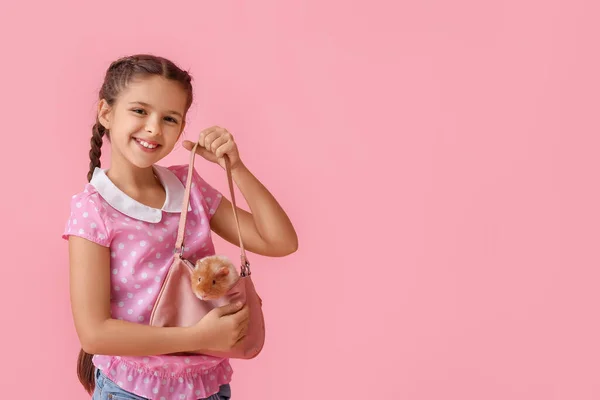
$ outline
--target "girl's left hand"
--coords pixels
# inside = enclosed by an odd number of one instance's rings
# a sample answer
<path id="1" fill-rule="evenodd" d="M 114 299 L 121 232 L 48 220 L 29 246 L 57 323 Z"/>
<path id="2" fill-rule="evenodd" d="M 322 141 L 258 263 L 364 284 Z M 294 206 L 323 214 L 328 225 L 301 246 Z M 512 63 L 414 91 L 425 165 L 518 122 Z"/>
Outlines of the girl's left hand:
<path id="1" fill-rule="evenodd" d="M 199 137 L 196 153 L 209 161 L 217 163 L 223 168 L 226 168 L 223 156 L 228 155 L 230 162 L 231 170 L 233 170 L 242 164 L 239 154 L 237 146 L 232 135 L 224 128 L 213 126 L 202 131 Z M 182 144 L 184 148 L 190 151 L 193 149 L 194 143 L 186 139 Z"/>

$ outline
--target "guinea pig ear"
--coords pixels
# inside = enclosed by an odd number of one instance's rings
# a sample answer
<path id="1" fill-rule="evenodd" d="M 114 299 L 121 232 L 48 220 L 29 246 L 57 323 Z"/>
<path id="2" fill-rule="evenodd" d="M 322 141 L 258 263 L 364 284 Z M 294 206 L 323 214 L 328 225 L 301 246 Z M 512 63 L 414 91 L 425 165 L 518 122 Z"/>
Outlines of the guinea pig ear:
<path id="1" fill-rule="evenodd" d="M 229 273 L 229 269 L 226 267 L 222 267 L 217 273 L 216 275 L 220 277 L 223 277 L 228 275 Z"/>

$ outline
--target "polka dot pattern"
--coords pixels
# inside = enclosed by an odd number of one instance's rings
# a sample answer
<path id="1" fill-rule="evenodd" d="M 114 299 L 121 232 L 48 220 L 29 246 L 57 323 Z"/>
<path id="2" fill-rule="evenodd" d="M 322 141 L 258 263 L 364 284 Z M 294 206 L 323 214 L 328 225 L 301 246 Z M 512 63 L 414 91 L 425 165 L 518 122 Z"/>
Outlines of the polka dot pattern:
<path id="1" fill-rule="evenodd" d="M 111 281 L 110 302 L 112 318 L 148 325 L 152 309 L 171 264 L 174 251 L 180 214 L 162 211 L 162 219 L 156 223 L 149 223 L 119 212 L 104 200 L 91 183 L 71 199 L 71 211 L 63 235 L 65 239 L 72 235 L 81 237 L 111 249 L 110 268 Z M 163 356 L 129 357 L 94 355 L 94 364 L 123 389 L 149 399 L 170 398 L 189 398 L 208 397 L 219 390 L 219 386 L 229 382 L 232 372 L 228 359 L 196 355 L 189 356 Z M 208 184 L 194 171 L 190 203 L 192 212 L 188 212 L 185 239 L 186 256 L 192 261 L 215 253 L 208 222 L 214 213 L 222 196 L 219 192 Z M 184 185 L 188 165 L 168 167 Z"/>

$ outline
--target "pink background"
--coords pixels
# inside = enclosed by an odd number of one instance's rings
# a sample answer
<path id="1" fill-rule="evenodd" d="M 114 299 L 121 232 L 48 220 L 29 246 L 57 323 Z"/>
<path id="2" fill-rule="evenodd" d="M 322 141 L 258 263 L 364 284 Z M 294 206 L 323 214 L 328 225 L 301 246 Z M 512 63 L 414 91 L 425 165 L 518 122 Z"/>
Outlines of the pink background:
<path id="1" fill-rule="evenodd" d="M 85 182 L 96 95 L 107 65 L 118 56 L 147 51 L 174 59 L 194 75 L 196 97 L 185 136 L 194 139 L 201 128 L 216 124 L 225 126 L 236 136 L 244 161 L 286 207 L 300 235 L 300 252 L 284 259 L 251 258 L 268 322 L 268 340 L 262 356 L 250 362 L 235 362 L 234 399 L 469 399 L 600 399 L 599 255 L 600 219 L 598 108 L 600 88 L 598 1 L 543 1 L 269 1 L 67 2 L 5 3 L 0 9 L 2 61 L 0 78 L 3 270 L 1 284 L 0 398 L 85 399 L 74 372 L 78 346 L 69 307 L 67 244 L 59 238 L 68 214 L 69 199 Z M 196 167 L 213 184 L 225 192 L 226 180 L 219 167 L 198 159 Z M 186 163 L 188 153 L 180 147 L 165 162 Z M 216 241 L 222 252 L 236 255 L 235 248 Z"/>

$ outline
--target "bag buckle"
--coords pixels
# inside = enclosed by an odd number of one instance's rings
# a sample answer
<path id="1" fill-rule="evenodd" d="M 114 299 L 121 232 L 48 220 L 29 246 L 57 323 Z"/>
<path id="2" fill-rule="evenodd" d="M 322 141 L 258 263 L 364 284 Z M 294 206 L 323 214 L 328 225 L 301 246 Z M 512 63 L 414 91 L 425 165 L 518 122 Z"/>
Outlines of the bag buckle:
<path id="1" fill-rule="evenodd" d="M 250 266 L 250 265 L 247 259 L 243 259 L 243 261 L 241 267 L 241 275 L 242 277 L 249 276 L 251 275 Z"/>

